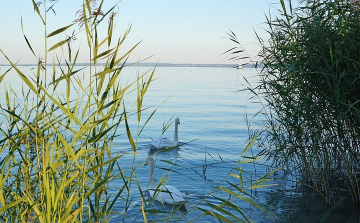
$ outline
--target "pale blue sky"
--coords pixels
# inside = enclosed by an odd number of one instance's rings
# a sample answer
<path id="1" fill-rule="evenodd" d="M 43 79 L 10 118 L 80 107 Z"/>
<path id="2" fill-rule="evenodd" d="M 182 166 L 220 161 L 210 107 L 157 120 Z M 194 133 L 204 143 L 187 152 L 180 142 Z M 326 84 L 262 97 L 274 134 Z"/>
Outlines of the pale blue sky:
<path id="1" fill-rule="evenodd" d="M 133 24 L 132 30 L 124 49 L 131 46 L 136 42 L 144 39 L 130 60 L 134 61 L 154 55 L 148 62 L 175 63 L 229 63 L 221 54 L 233 46 L 232 42 L 226 39 L 226 33 L 230 30 L 234 31 L 243 45 L 251 55 L 255 56 L 259 49 L 254 29 L 262 36 L 266 38 L 264 29 L 265 14 L 268 14 L 270 9 L 275 12 L 274 7 L 279 8 L 278 0 L 228 0 L 224 1 L 214 0 L 183 0 L 179 1 L 171 0 L 123 0 L 119 3 L 116 32 L 119 35 L 124 32 L 129 24 Z M 44 33 L 41 22 L 33 9 L 31 0 L 17 0 L 9 1 L 1 0 L 0 29 L 0 48 L 14 61 L 20 60 L 20 63 L 37 63 L 28 48 L 22 34 L 20 19 L 23 18 L 24 30 L 37 55 L 45 56 L 43 52 L 44 45 L 43 41 Z M 59 0 L 55 6 L 56 16 L 52 13 L 48 14 L 48 33 L 69 24 L 76 18 L 74 13 L 81 8 L 82 0 Z M 49 42 L 49 46 L 65 38 L 65 34 L 54 37 Z M 105 0 L 106 4 L 103 8 L 108 8 L 118 1 L 112 0 Z M 87 40 L 80 38 L 73 45 L 84 46 Z M 80 55 L 79 61 L 84 62 L 89 58 L 85 53 Z M 5 57 L 0 56 L 0 64 L 6 63 Z M 78 26 L 67 30 L 68 35 Z"/>

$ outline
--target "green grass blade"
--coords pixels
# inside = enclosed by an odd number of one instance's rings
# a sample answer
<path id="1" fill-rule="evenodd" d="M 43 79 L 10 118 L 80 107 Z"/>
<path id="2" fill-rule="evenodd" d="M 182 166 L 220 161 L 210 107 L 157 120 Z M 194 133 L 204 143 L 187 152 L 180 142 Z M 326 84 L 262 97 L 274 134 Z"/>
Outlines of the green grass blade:
<path id="1" fill-rule="evenodd" d="M 92 59 L 94 61 L 102 57 L 104 57 L 109 54 L 114 50 L 114 48 L 109 50 L 108 50 L 98 55 L 94 55 L 96 56 Z"/>
<path id="2" fill-rule="evenodd" d="M 53 45 L 48 51 L 49 52 L 61 46 L 69 41 L 68 37 L 67 39 L 61 41 Z"/>
<path id="3" fill-rule="evenodd" d="M 54 36 L 63 32 L 75 24 L 76 23 L 73 23 L 69 25 L 61 28 L 54 31 L 45 37 L 48 38 Z"/>
<path id="4" fill-rule="evenodd" d="M 252 139 L 248 144 L 244 150 L 242 154 L 242 156 L 244 156 L 248 150 L 253 144 L 257 138 L 256 136 L 252 138 Z"/>
<path id="5" fill-rule="evenodd" d="M 28 46 L 35 57 L 36 57 L 36 56 L 32 48 L 30 43 L 24 33 L 23 27 L 23 23 L 22 18 L 21 16 L 21 26 L 23 34 L 23 35 Z"/>
<path id="6" fill-rule="evenodd" d="M 34 9 L 41 19 L 44 25 L 46 25 L 46 23 L 39 10 L 38 5 L 34 2 L 36 1 L 32 0 L 33 5 Z"/>
<path id="7" fill-rule="evenodd" d="M 135 153 L 136 151 L 136 146 L 132 136 L 131 131 L 128 124 L 128 119 L 126 115 L 125 107 L 124 105 L 124 110 L 125 122 L 126 130 L 129 141 L 132 148 Z"/>

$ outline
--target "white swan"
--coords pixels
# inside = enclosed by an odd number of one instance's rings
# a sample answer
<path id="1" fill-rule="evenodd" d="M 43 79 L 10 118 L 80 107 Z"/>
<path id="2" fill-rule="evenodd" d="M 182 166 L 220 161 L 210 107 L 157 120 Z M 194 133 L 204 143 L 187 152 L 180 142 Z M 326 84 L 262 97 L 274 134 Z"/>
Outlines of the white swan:
<path id="1" fill-rule="evenodd" d="M 150 164 L 149 173 L 149 181 L 148 190 L 150 194 L 151 197 L 163 203 L 174 204 L 176 205 L 184 203 L 184 199 L 181 193 L 176 187 L 169 185 L 164 186 L 160 186 L 156 190 L 155 181 L 153 177 L 154 167 L 154 161 L 153 157 L 149 157 L 146 162 Z"/>
<path id="2" fill-rule="evenodd" d="M 175 127 L 174 138 L 173 140 L 165 138 L 161 138 L 156 140 L 153 142 L 148 144 L 151 150 L 152 149 L 163 149 L 177 146 L 179 142 L 178 141 L 178 125 L 180 124 L 180 120 L 181 119 L 177 118 L 175 120 Z"/>

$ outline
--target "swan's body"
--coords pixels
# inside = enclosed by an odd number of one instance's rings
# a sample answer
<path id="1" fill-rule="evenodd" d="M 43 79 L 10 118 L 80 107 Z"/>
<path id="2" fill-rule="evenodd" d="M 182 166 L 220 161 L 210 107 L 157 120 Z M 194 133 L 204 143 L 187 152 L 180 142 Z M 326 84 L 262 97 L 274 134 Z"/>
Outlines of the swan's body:
<path id="1" fill-rule="evenodd" d="M 154 160 L 152 157 L 148 157 L 147 161 L 150 165 L 149 174 L 149 183 L 148 190 L 150 194 L 151 197 L 154 198 L 159 201 L 162 202 L 170 204 L 181 204 L 185 201 L 180 191 L 175 187 L 170 185 L 162 186 L 160 186 L 156 191 L 155 181 L 153 177 L 154 167 Z"/>
<path id="2" fill-rule="evenodd" d="M 178 144 L 179 143 L 178 138 L 178 125 L 180 124 L 180 120 L 181 119 L 177 118 L 175 120 L 175 125 L 174 138 L 173 140 L 165 138 L 162 138 L 158 139 L 151 143 L 149 143 L 149 148 L 152 149 L 164 149 L 172 147 L 176 147 Z"/>

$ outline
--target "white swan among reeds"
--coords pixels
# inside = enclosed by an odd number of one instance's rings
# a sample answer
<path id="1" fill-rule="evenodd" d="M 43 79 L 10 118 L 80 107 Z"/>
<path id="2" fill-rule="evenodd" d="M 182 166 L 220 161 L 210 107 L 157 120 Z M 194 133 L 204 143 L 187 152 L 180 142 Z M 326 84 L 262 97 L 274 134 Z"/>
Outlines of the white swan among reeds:
<path id="1" fill-rule="evenodd" d="M 184 199 L 181 193 L 176 187 L 169 185 L 163 186 L 159 186 L 159 188 L 156 188 L 155 183 L 154 176 L 153 178 L 154 166 L 154 161 L 153 157 L 149 157 L 146 162 L 150 165 L 149 172 L 149 181 L 148 190 L 150 194 L 151 197 L 160 202 L 170 204 L 174 204 L 178 205 L 183 203 Z"/>
<path id="2" fill-rule="evenodd" d="M 164 149 L 172 147 L 176 147 L 179 143 L 178 138 L 178 125 L 180 124 L 180 120 L 181 119 L 177 118 L 175 120 L 175 129 L 174 136 L 173 140 L 165 138 L 161 138 L 156 140 L 151 143 L 148 144 L 150 149 Z"/>

